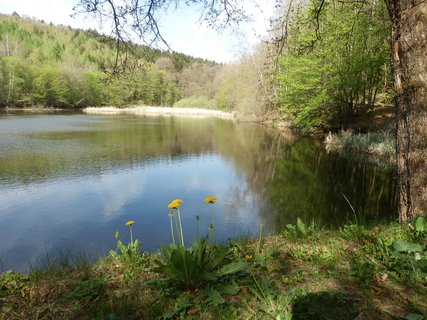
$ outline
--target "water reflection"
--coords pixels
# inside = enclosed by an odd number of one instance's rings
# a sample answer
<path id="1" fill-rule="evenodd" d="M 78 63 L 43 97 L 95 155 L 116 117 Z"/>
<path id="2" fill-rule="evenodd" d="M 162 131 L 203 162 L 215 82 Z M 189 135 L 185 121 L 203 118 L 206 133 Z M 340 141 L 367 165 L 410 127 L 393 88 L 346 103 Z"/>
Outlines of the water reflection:
<path id="1" fill-rule="evenodd" d="M 124 224 L 125 220 L 136 220 L 135 236 L 142 240 L 144 250 L 152 250 L 169 241 L 167 206 L 170 200 L 178 197 L 184 200 L 183 209 L 184 231 L 189 243 L 195 235 L 195 215 L 201 215 L 201 230 L 208 230 L 209 212 L 202 200 L 208 195 L 216 195 L 219 200 L 216 204 L 217 240 L 240 234 L 257 232 L 259 223 L 263 222 L 270 229 L 276 229 L 301 217 L 307 220 L 314 219 L 323 224 L 338 225 L 355 216 L 349 202 L 359 218 L 376 219 L 395 215 L 396 192 L 393 173 L 367 164 L 354 163 L 336 155 L 328 155 L 316 141 L 287 132 L 283 133 L 248 124 L 235 124 L 226 120 L 120 116 L 93 116 L 77 114 L 56 115 L 9 115 L 0 117 L 0 257 L 4 269 L 15 268 L 22 271 L 42 257 L 54 253 L 57 249 L 79 251 L 94 255 L 106 252 L 115 246 L 114 233 L 119 228 L 127 241 Z"/>

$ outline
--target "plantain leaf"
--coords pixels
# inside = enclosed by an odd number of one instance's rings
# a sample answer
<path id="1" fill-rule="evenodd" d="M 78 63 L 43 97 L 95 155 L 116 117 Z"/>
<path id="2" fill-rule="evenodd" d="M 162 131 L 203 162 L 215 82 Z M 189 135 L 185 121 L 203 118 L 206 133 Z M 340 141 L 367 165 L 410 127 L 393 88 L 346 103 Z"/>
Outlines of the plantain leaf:
<path id="1" fill-rule="evenodd" d="M 417 314 L 411 313 L 407 315 L 406 315 L 404 319 L 409 320 L 423 320 L 424 318 L 424 316 L 420 314 Z"/>
<path id="2" fill-rule="evenodd" d="M 416 252 L 422 252 L 424 248 L 422 245 L 415 243 L 410 242 L 403 240 L 397 240 L 393 245 L 394 249 L 398 252 L 409 252 L 407 253 Z"/>
<path id="3" fill-rule="evenodd" d="M 237 294 L 240 290 L 240 289 L 239 285 L 235 282 L 231 282 L 233 283 L 219 285 L 215 287 L 217 288 L 219 292 L 232 296 Z"/>
<path id="4" fill-rule="evenodd" d="M 219 305 L 225 303 L 225 301 L 217 290 L 210 288 L 208 294 L 207 298 L 205 302 L 208 304 L 213 305 Z"/>
<path id="5" fill-rule="evenodd" d="M 223 266 L 219 271 L 218 273 L 222 276 L 225 275 L 233 274 L 238 272 L 244 270 L 247 264 L 243 261 L 238 261 L 236 262 L 232 262 L 228 264 Z"/>
<path id="6" fill-rule="evenodd" d="M 418 232 L 426 232 L 427 230 L 427 222 L 424 217 L 418 217 L 415 222 L 415 230 Z"/>

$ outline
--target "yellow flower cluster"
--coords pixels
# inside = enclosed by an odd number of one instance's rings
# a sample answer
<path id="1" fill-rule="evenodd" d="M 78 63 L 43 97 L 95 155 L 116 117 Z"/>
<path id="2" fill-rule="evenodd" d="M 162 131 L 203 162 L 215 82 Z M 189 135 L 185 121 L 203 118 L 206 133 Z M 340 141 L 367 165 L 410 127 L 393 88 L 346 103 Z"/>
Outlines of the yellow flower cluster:
<path id="1" fill-rule="evenodd" d="M 168 208 L 172 209 L 176 209 L 180 207 L 182 203 L 182 200 L 180 199 L 176 199 L 172 201 L 168 206 Z"/>
<path id="2" fill-rule="evenodd" d="M 215 196 L 209 196 L 205 198 L 204 202 L 207 203 L 211 203 L 211 204 L 215 202 L 217 199 Z"/>

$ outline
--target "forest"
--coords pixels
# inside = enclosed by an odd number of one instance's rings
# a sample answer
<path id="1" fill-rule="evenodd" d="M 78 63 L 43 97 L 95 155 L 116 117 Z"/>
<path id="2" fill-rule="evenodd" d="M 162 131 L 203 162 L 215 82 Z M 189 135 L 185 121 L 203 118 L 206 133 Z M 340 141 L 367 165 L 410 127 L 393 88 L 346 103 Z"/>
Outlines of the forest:
<path id="1" fill-rule="evenodd" d="M 17 107 L 37 106 L 63 108 L 77 108 L 108 105 L 120 106 L 132 104 L 161 105 L 172 105 L 182 98 L 196 95 L 209 94 L 209 88 L 204 88 L 213 80 L 213 76 L 220 65 L 213 62 L 190 57 L 183 54 L 164 52 L 144 46 L 131 45 L 129 57 L 130 66 L 120 71 L 115 70 L 116 46 L 114 39 L 103 36 L 92 30 L 75 30 L 70 27 L 50 25 L 42 22 L 16 16 L 0 15 L 0 106 Z"/>
<path id="2" fill-rule="evenodd" d="M 285 40 L 279 32 L 280 21 L 271 20 L 270 39 L 263 42 L 252 52 L 248 52 L 237 62 L 226 65 L 204 60 L 173 52 L 156 50 L 142 45 L 128 44 L 127 53 L 118 55 L 114 39 L 99 34 L 93 30 L 75 30 L 69 27 L 52 25 L 18 16 L 0 15 L 0 106 L 15 107 L 41 106 L 63 108 L 80 108 L 88 106 L 122 106 L 134 104 L 169 106 L 199 107 L 235 111 L 241 118 L 261 119 L 268 117 L 286 118 L 293 126 L 305 129 L 324 129 L 348 127 L 363 118 L 375 108 L 390 105 L 392 98 L 392 79 L 389 60 L 389 42 L 390 26 L 385 5 L 381 2 L 371 1 L 360 3 L 330 3 L 324 8 L 318 28 L 313 28 L 310 16 L 315 9 L 314 4 L 297 7 L 293 12 Z M 287 9 L 279 7 L 276 12 L 279 17 Z"/>

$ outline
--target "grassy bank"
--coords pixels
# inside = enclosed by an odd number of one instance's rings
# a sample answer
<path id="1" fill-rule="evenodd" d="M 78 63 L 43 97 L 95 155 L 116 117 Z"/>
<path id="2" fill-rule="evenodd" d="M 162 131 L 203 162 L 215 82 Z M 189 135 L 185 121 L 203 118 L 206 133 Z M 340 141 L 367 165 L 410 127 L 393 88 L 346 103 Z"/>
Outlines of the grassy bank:
<path id="1" fill-rule="evenodd" d="M 325 139 L 325 147 L 327 151 L 332 151 L 337 152 L 345 156 L 355 157 L 361 160 L 367 160 L 382 166 L 394 166 L 396 159 L 396 144 L 394 134 L 390 131 L 386 131 L 366 133 L 355 133 L 350 130 L 348 131 L 342 131 L 336 134 L 329 133 Z"/>
<path id="2" fill-rule="evenodd" d="M 421 219 L 411 225 L 400 225 L 396 223 L 367 227 L 352 224 L 344 226 L 337 230 L 325 230 L 299 221 L 294 225 L 288 225 L 282 233 L 256 239 L 231 240 L 225 247 L 211 244 L 212 239 L 197 241 L 191 248 L 183 249 L 179 245 L 166 247 L 156 254 L 140 253 L 140 242 L 135 240 L 125 246 L 118 238 L 118 248 L 107 257 L 93 264 L 82 263 L 76 266 L 55 267 L 54 263 L 48 268 L 25 275 L 5 271 L 0 277 L 0 293 L 1 319 L 221 319 L 426 319 L 427 299 L 427 257 L 426 253 L 427 223 Z"/>

